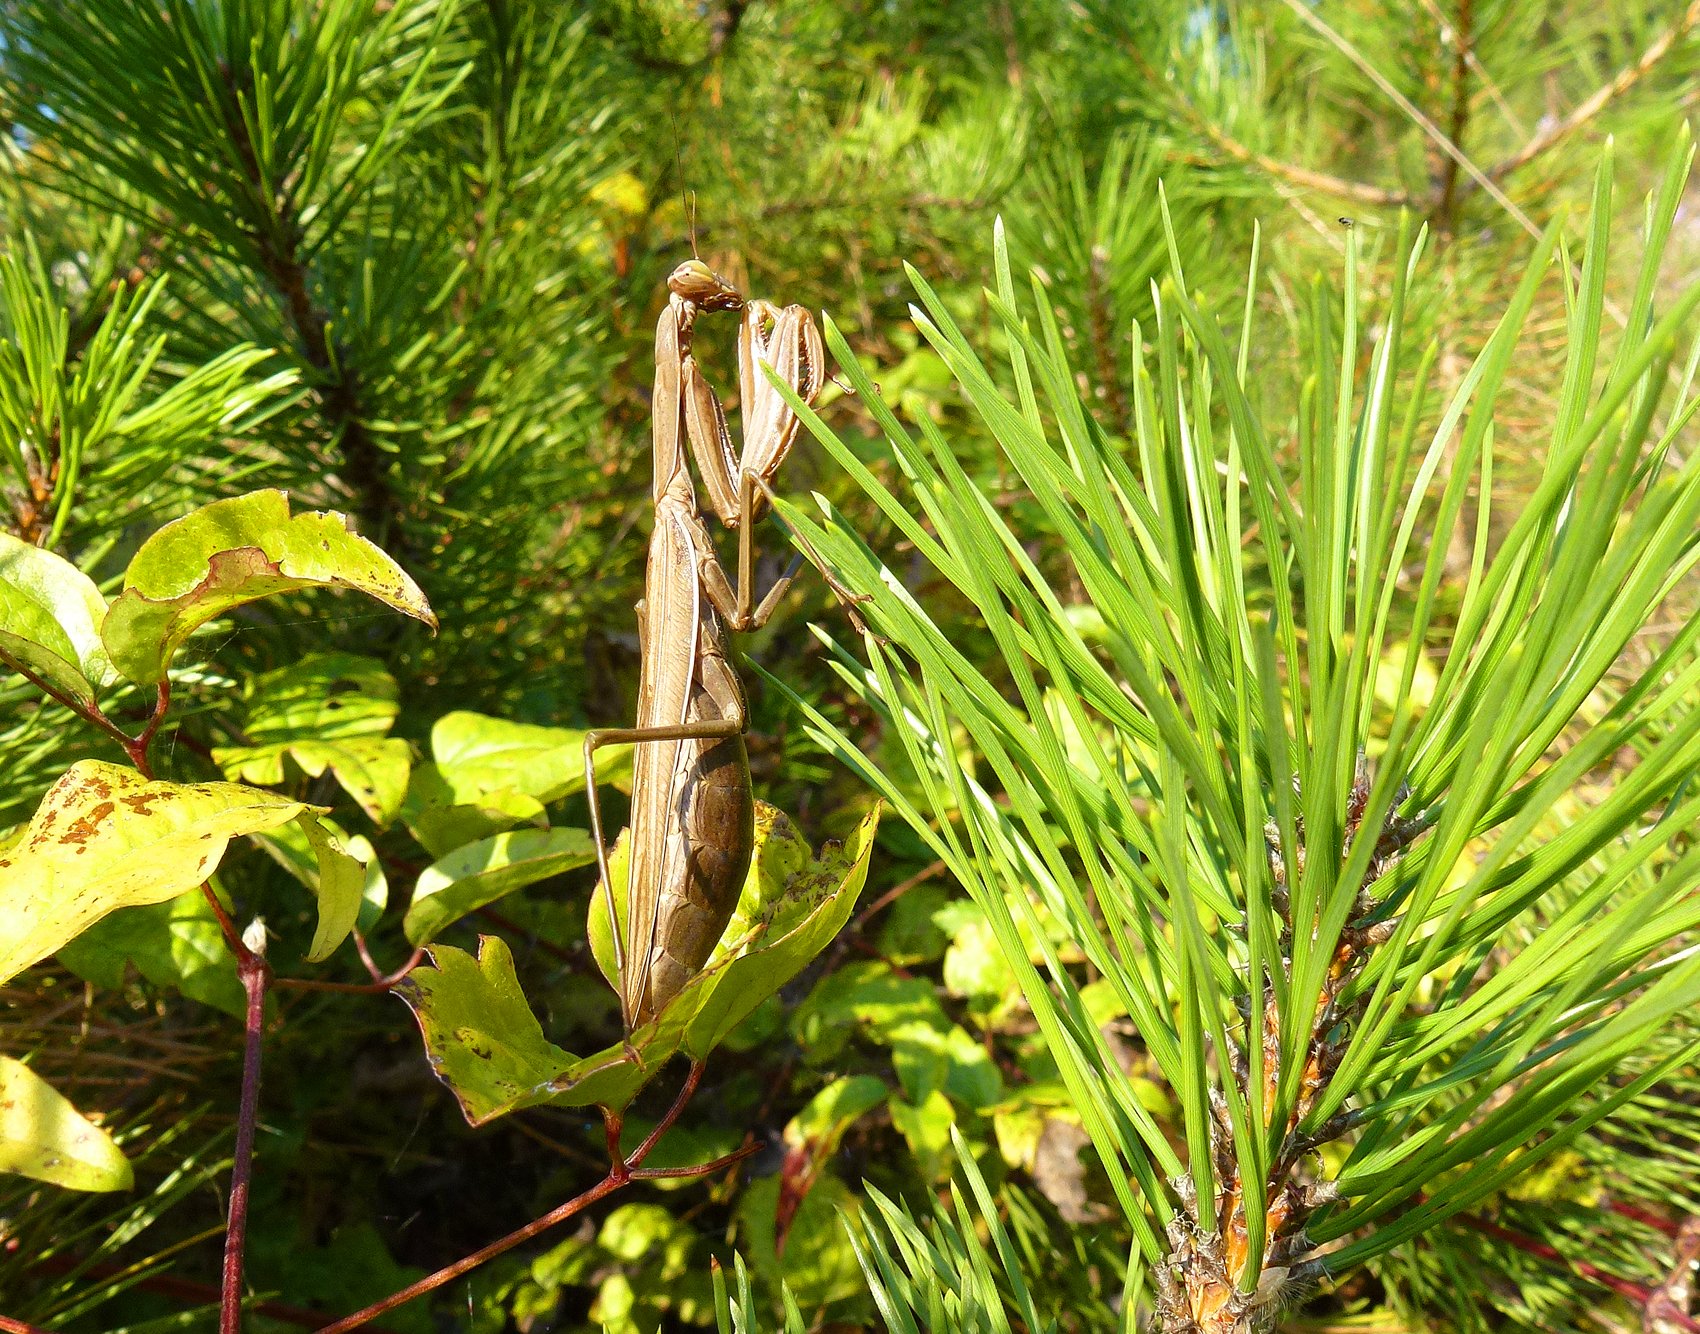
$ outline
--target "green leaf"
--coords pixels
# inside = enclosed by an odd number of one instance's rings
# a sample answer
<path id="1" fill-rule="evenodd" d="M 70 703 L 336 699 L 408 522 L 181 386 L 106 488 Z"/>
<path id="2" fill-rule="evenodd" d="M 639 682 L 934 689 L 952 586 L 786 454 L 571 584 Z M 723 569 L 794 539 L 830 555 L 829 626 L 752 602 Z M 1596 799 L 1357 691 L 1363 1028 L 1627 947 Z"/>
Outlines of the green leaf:
<path id="1" fill-rule="evenodd" d="M 551 1102 L 624 1106 L 645 1082 L 646 1070 L 624 1043 L 582 1060 L 547 1041 L 520 988 L 508 946 L 497 937 L 483 936 L 477 959 L 454 947 L 436 946 L 431 951 L 433 967 L 415 969 L 397 990 L 415 1012 L 434 1071 L 455 1094 L 469 1123 L 476 1126 L 514 1110 Z"/>
<path id="2" fill-rule="evenodd" d="M 871 1040 L 890 1046 L 893 1035 L 914 1022 L 943 1028 L 950 1023 L 935 993 L 935 985 L 921 977 L 901 975 L 882 961 L 864 960 L 843 966 L 818 984 L 792 1017 L 792 1031 L 816 1063 L 833 1060 L 853 1034 L 864 1031 Z"/>
<path id="3" fill-rule="evenodd" d="M 254 679 L 249 685 L 241 732 L 250 744 L 215 748 L 212 756 L 230 779 L 273 786 L 286 781 L 286 756 L 311 778 L 330 770 L 344 789 L 381 828 L 401 811 L 413 763 L 409 743 L 386 736 L 398 712 L 396 683 L 379 661 L 349 653 L 317 654 Z"/>
<path id="4" fill-rule="evenodd" d="M 948 898 L 948 892 L 938 884 L 923 884 L 903 895 L 886 912 L 878 937 L 878 947 L 881 956 L 900 966 L 909 967 L 938 959 L 945 952 L 950 938 L 933 920 L 933 914 L 943 907 Z"/>
<path id="5" fill-rule="evenodd" d="M 387 902 L 388 886 L 381 862 L 369 840 L 361 835 L 350 835 L 331 818 L 316 816 L 317 823 L 342 850 L 360 866 L 361 878 L 357 897 L 355 925 L 365 932 L 377 922 Z M 309 838 L 300 819 L 254 835 L 255 842 L 297 881 L 320 896 L 322 886 L 323 863 L 316 846 Z"/>
<path id="6" fill-rule="evenodd" d="M 462 803 L 436 764 L 430 762 L 413 767 L 401 811 L 404 822 L 421 844 L 437 858 L 465 845 L 526 822 L 545 829 L 549 824 L 543 805 L 530 795 L 508 791 L 493 793 L 478 802 Z"/>
<path id="7" fill-rule="evenodd" d="M 419 841 L 437 857 L 525 822 L 547 828 L 544 806 L 583 788 L 583 731 L 520 723 L 467 711 L 455 711 L 440 718 L 432 728 L 432 762 L 414 768 L 403 807 L 403 817 Z M 629 746 L 599 752 L 599 776 L 620 786 L 629 785 Z"/>
<path id="8" fill-rule="evenodd" d="M 879 808 L 870 811 L 845 846 L 828 844 L 817 859 L 787 819 L 767 804 L 757 802 L 757 848 L 737 913 L 703 969 L 657 1017 L 603 1052 L 580 1059 L 548 1042 L 520 991 L 509 948 L 495 937 L 482 937 L 478 960 L 449 946 L 432 947 L 434 967 L 416 969 L 401 991 L 414 1009 L 435 1071 L 451 1088 L 474 1125 L 519 1108 L 543 1104 L 623 1106 L 678 1052 L 699 1059 L 819 952 L 847 918 L 866 875 Z M 605 895 L 593 894 L 590 929 L 593 948 L 607 953 Z"/>
<path id="9" fill-rule="evenodd" d="M 869 1075 L 839 1077 L 814 1095 L 784 1128 L 783 1137 L 788 1147 L 807 1150 L 822 1162 L 835 1153 L 844 1135 L 854 1122 L 886 1101 L 889 1092 L 884 1081 Z"/>
<path id="10" fill-rule="evenodd" d="M 242 733 L 251 744 L 241 750 L 261 750 L 271 745 L 307 739 L 332 740 L 387 736 L 399 711 L 397 681 L 379 660 L 350 653 L 312 653 L 296 662 L 251 678 L 244 690 Z"/>
<path id="11" fill-rule="evenodd" d="M 346 588 L 362 592 L 435 628 L 436 619 L 414 581 L 378 547 L 349 530 L 345 517 L 335 512 L 310 512 L 291 517 L 285 492 L 267 490 L 211 504 L 161 528 L 142 544 L 125 573 L 125 590 L 114 600 L 100 631 L 113 664 L 130 680 L 147 685 L 162 679 L 174 654 L 197 629 L 234 608 L 269 595 L 316 587 Z"/>
<path id="12" fill-rule="evenodd" d="M 955 1124 L 956 1115 L 951 1103 L 941 1091 L 933 1090 L 919 1104 L 893 1100 L 890 1110 L 893 1126 L 903 1135 L 926 1180 L 936 1180 L 948 1174 L 951 1164 L 949 1156 L 950 1131 Z"/>
<path id="13" fill-rule="evenodd" d="M 432 726 L 432 758 L 455 803 L 470 805 L 501 805 L 500 799 L 510 794 L 521 794 L 545 805 L 584 788 L 583 731 L 522 723 L 467 711 L 456 711 L 443 716 Z M 597 753 L 598 779 L 629 788 L 630 747 L 609 747 Z"/>
<path id="14" fill-rule="evenodd" d="M 107 1133 L 86 1119 L 66 1099 L 19 1060 L 0 1055 L 0 1170 L 81 1191 L 107 1191 L 129 1189 L 134 1182 L 131 1165 Z"/>
<path id="15" fill-rule="evenodd" d="M 822 1169 L 800 1201 L 786 1231 L 782 1255 L 779 1250 L 776 1224 L 783 1179 L 777 1174 L 754 1181 L 745 1190 L 739 1204 L 738 1217 L 746 1251 L 755 1270 L 774 1289 L 787 1282 L 799 1303 L 811 1311 L 829 1302 L 860 1296 L 865 1288 L 840 1223 L 840 1211 L 854 1211 L 855 1196 L 836 1173 Z"/>
<path id="16" fill-rule="evenodd" d="M 977 1109 L 991 1105 L 1003 1097 L 1003 1080 L 988 1050 L 959 1024 L 937 1025 L 916 1022 L 899 1026 L 889 1036 L 895 1069 L 909 1096 L 918 1101 L 940 1089 L 956 1100 Z"/>
<path id="17" fill-rule="evenodd" d="M 65 695 L 85 705 L 94 705 L 96 689 L 109 683 L 114 675 L 98 630 L 108 610 L 95 584 L 69 561 L 6 533 L 0 533 L 0 660 L 17 669 L 30 672 Z"/>
<path id="18" fill-rule="evenodd" d="M 370 841 L 365 836 L 357 835 L 343 840 L 347 852 L 364 866 L 364 876 L 356 924 L 363 933 L 370 931 L 381 915 L 388 902 L 388 884 L 379 856 Z"/>
<path id="19" fill-rule="evenodd" d="M 596 860 L 595 845 L 587 832 L 569 827 L 502 833 L 459 848 L 432 864 L 419 876 L 403 925 L 411 944 L 426 943 L 463 916 L 514 891 Z"/>
<path id="20" fill-rule="evenodd" d="M 944 958 L 942 976 L 946 989 L 951 995 L 976 1000 L 1002 1001 L 1019 993 L 1014 971 L 1004 958 L 991 925 L 984 913 L 976 911 L 958 925 Z"/>
<path id="21" fill-rule="evenodd" d="M 342 787 L 378 827 L 385 827 L 399 814 L 406 792 L 412 764 L 412 751 L 408 743 L 399 737 L 325 744 L 299 743 L 290 749 L 291 756 L 309 776 L 317 777 L 329 769 Z"/>
<path id="22" fill-rule="evenodd" d="M 587 939 L 593 958 L 609 987 L 618 995 L 620 990 L 614 943 L 610 923 L 605 882 L 599 880 L 592 892 L 587 919 Z M 628 883 L 630 861 L 629 854 L 630 828 L 621 830 L 607 859 L 609 879 L 613 884 L 623 886 Z"/>
<path id="23" fill-rule="evenodd" d="M 296 818 L 316 858 L 318 874 L 318 920 L 314 937 L 306 957 L 307 962 L 319 962 L 329 957 L 353 929 L 361 908 L 367 876 L 366 867 L 346 850 L 340 838 L 310 811 L 304 811 Z"/>
<path id="24" fill-rule="evenodd" d="M 731 1029 L 812 960 L 845 923 L 864 882 L 880 809 L 872 809 L 842 846 L 829 843 L 816 859 L 787 817 L 766 803 L 757 801 L 755 851 L 737 909 L 703 969 L 655 1019 L 632 1035 L 634 1045 L 680 1027 L 680 1048 L 696 1059 L 705 1056 Z M 588 933 L 605 976 L 611 973 L 605 894 L 599 890 L 591 898 Z M 610 874 L 616 886 L 623 886 L 626 876 L 610 862 Z"/>
<path id="25" fill-rule="evenodd" d="M 45 957 L 117 907 L 162 902 L 197 887 L 218 864 L 231 838 L 264 830 L 294 819 L 306 807 L 264 791 L 230 783 L 181 784 L 149 781 L 124 766 L 93 760 L 79 762 L 50 789 L 32 818 L 24 839 L 0 858 L 0 982 Z"/>
<path id="26" fill-rule="evenodd" d="M 257 1289 L 287 1290 L 294 1302 L 318 1310 L 356 1310 L 425 1276 L 424 1270 L 398 1263 L 388 1250 L 382 1232 L 370 1221 L 346 1221 L 325 1232 L 313 1226 L 312 1220 L 291 1217 L 250 1233 L 247 1271 Z M 435 1334 L 436 1325 L 421 1304 L 386 1313 L 382 1325 L 396 1334 Z"/>
<path id="27" fill-rule="evenodd" d="M 164 903 L 119 909 L 91 926 L 56 952 L 58 961 L 82 979 L 114 991 L 125 984 L 126 965 L 133 963 L 143 978 L 154 985 L 175 989 L 184 996 L 240 1019 L 245 1011 L 246 999 L 220 925 L 204 895 L 190 893 Z M 279 829 L 298 830 L 292 821 Z"/>

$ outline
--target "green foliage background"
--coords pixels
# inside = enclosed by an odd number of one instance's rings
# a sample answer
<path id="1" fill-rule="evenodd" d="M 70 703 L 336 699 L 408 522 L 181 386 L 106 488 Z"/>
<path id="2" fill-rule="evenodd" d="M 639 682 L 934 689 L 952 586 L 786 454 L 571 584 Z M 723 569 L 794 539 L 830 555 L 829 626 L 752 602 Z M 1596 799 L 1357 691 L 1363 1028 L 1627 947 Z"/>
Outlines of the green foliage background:
<path id="1" fill-rule="evenodd" d="M 1018 527 L 1034 508 L 909 313 L 913 264 L 972 338 L 1003 338 L 985 300 L 993 217 L 1003 218 L 1015 266 L 1041 273 L 1084 398 L 1104 431 L 1125 434 L 1137 389 L 1127 332 L 1153 323 L 1152 283 L 1168 271 L 1158 181 L 1190 286 L 1232 317 L 1255 232 L 1265 271 L 1248 379 L 1267 422 L 1296 421 L 1319 355 L 1309 287 L 1359 237 L 1365 292 L 1386 299 L 1401 207 L 1431 224 L 1431 254 L 1408 293 L 1411 345 L 1431 344 L 1441 384 L 1458 382 L 1510 298 L 1536 230 L 1587 195 L 1604 136 L 1614 135 L 1621 197 L 1639 199 L 1700 87 L 1696 7 L 1459 0 L 1198 3 L 533 0 L 5 0 L 0 5 L 1 446 L 5 527 L 109 581 L 157 523 L 206 500 L 279 485 L 305 508 L 340 508 L 419 580 L 444 624 L 437 637 L 351 598 L 289 601 L 231 619 L 181 681 L 167 777 L 211 776 L 214 749 L 245 743 L 244 690 L 313 651 L 377 659 L 400 701 L 392 733 L 429 757 L 433 726 L 455 709 L 574 729 L 631 717 L 644 537 L 651 335 L 667 272 L 693 245 L 745 292 L 829 311 L 893 408 L 939 427 L 968 475 Z M 628 1193 L 577 1227 L 391 1318 L 385 1328 L 645 1329 L 711 1325 L 710 1255 L 747 1257 L 764 1312 L 787 1280 L 809 1328 L 879 1320 L 838 1215 L 872 1187 L 923 1215 L 956 1166 L 952 1128 L 979 1161 L 1044 1314 L 1069 1329 L 1116 1328 L 1129 1238 L 988 923 L 914 834 L 888 819 L 860 913 L 819 963 L 738 1030 L 664 1153 L 680 1164 L 730 1150 L 752 1125 L 774 1143 L 745 1177 Z M 595 1179 L 600 1129 L 578 1113 L 534 1110 L 473 1133 L 430 1074 L 400 1002 L 308 992 L 280 996 L 268 1038 L 251 1282 L 287 1305 L 339 1315 L 519 1224 Z M 240 1036 L 206 921 L 135 921 L 132 966 L 97 986 L 58 966 L 11 985 L 0 1042 L 123 1133 L 142 1185 L 125 1206 L 8 1187 L 0 1200 L 0 1312 L 70 1330 L 209 1328 L 204 1293 L 152 1281 L 217 1282 L 217 1181 L 228 1146 Z M 1700 1084 L 1692 1075 L 1662 1082 L 1629 1116 L 1488 1206 L 1357 1273 L 1293 1329 L 1600 1329 L 1637 1318 L 1600 1276 L 1649 1289 L 1669 1277 L 1669 1238 L 1634 1219 L 1694 1214 Z M 583 944 L 589 869 L 539 884 L 444 937 L 506 934 L 551 1037 L 594 1051 L 619 1023 Z M 756 788 L 818 839 L 846 834 L 870 798 L 806 736 L 782 694 L 752 682 Z M 1541 289 L 1495 424 L 1502 493 L 1534 485 L 1559 397 L 1565 305 L 1553 284 Z M 881 760 L 896 740 L 834 677 L 807 623 L 838 614 L 807 575 L 747 652 Z M 787 495 L 819 489 L 902 574 L 971 661 L 994 659 L 986 626 L 807 439 L 779 479 Z M 119 758 L 17 682 L 0 687 L 0 823 L 24 821 L 50 779 L 77 757 Z M 310 915 L 280 867 L 256 853 L 226 867 L 225 888 L 284 937 L 311 935 Z M 410 883 L 427 858 L 407 839 L 374 831 L 331 780 L 288 768 L 285 783 L 375 838 L 393 886 Z M 1137 1095 L 1159 1122 L 1179 1124 L 1136 1036 L 1107 1003 L 1103 1017 Z M 871 459 L 878 434 L 858 400 L 829 387 L 822 415 Z M 1685 291 L 1700 264 L 1689 197 L 1661 282 Z M 701 355 L 724 389 L 731 345 L 705 330 Z M 1621 246 L 1607 295 L 1625 306 L 1637 256 Z M 372 938 L 386 965 L 407 953 L 395 923 Z M 581 796 L 552 797 L 558 824 L 583 824 Z M 326 975 L 363 980 L 345 950 Z M 1686 620 L 1693 592 L 1680 588 L 1667 620 Z"/>

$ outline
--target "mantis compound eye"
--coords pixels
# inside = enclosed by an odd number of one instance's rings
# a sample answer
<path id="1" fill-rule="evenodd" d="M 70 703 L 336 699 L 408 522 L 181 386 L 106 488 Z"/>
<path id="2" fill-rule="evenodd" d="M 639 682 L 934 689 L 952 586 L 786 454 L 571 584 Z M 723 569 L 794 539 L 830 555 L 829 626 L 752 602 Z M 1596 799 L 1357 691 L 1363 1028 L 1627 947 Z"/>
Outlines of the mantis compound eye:
<path id="1" fill-rule="evenodd" d="M 714 272 L 700 260 L 693 258 L 678 265 L 667 280 L 670 291 L 706 312 L 742 310 L 744 298 L 725 278 Z"/>

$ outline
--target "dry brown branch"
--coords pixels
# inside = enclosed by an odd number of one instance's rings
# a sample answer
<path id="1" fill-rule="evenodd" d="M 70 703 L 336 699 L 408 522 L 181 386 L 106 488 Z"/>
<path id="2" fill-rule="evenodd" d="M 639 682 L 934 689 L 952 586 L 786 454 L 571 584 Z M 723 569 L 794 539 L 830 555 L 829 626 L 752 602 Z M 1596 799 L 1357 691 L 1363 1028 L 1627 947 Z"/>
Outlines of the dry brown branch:
<path id="1" fill-rule="evenodd" d="M 1226 155 L 1243 164 L 1253 166 L 1271 176 L 1296 186 L 1379 207 L 1407 207 L 1415 202 L 1409 194 L 1320 172 L 1259 153 L 1240 143 L 1200 115 L 1196 122 L 1205 134 Z"/>

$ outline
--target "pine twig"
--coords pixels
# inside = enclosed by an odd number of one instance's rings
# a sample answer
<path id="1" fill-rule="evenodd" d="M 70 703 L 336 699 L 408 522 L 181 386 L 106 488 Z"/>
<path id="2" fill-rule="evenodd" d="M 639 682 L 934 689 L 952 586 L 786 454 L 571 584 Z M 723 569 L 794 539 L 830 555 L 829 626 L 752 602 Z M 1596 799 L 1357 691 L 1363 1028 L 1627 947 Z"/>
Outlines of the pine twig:
<path id="1" fill-rule="evenodd" d="M 1372 206 L 1393 208 L 1409 206 L 1416 202 L 1410 194 L 1314 170 L 1257 152 L 1230 136 L 1188 105 L 1198 127 L 1228 157 L 1293 185 Z"/>
<path id="2" fill-rule="evenodd" d="M 1347 39 L 1300 0 L 1282 0 L 1299 18 L 1338 50 L 1391 101 L 1415 123 L 1438 149 L 1454 162 L 1532 237 L 1539 238 L 1542 232 L 1522 209 L 1443 131 Z"/>
<path id="3" fill-rule="evenodd" d="M 389 485 L 384 455 L 363 420 L 356 371 L 346 363 L 330 342 L 331 317 L 308 294 L 308 271 L 299 251 L 302 239 L 300 219 L 293 205 L 286 200 L 265 200 L 270 226 L 254 228 L 250 238 L 258 253 L 260 268 L 283 298 L 288 321 L 300 342 L 306 361 L 317 377 L 316 392 L 344 463 L 346 481 L 364 535 L 381 545 L 392 545 L 403 535 L 390 533 L 400 506 Z M 247 182 L 259 198 L 265 182 L 247 123 L 242 114 L 226 114 L 226 124 L 242 162 Z M 227 90 L 237 102 L 237 89 L 232 76 L 227 76 Z"/>
<path id="4" fill-rule="evenodd" d="M 1474 0 L 1459 0 L 1456 23 L 1453 27 L 1454 55 L 1452 74 L 1452 104 L 1447 136 L 1455 144 L 1462 145 L 1466 136 L 1470 112 L 1470 57 L 1474 43 Z M 1449 233 L 1454 229 L 1458 204 L 1459 164 L 1457 159 L 1448 157 L 1443 168 L 1439 197 L 1432 210 L 1432 215 L 1441 229 Z"/>
<path id="5" fill-rule="evenodd" d="M 1597 117 L 1607 106 L 1642 80 L 1673 50 L 1677 42 L 1700 22 L 1700 0 L 1693 0 L 1676 23 L 1648 46 L 1641 56 L 1574 109 L 1570 115 L 1540 131 L 1519 149 L 1489 169 L 1486 174 L 1490 180 L 1497 182 L 1553 147 Z"/>

